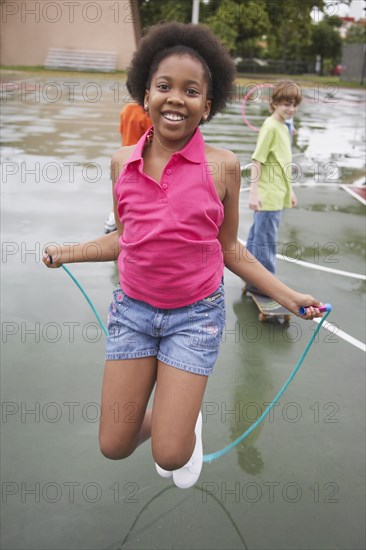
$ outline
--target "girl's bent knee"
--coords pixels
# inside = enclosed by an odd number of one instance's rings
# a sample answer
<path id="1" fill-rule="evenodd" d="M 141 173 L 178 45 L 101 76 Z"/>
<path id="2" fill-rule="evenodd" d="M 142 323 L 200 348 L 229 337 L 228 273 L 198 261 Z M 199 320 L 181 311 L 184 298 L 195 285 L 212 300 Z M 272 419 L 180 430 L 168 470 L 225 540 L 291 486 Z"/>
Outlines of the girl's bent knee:
<path id="1" fill-rule="evenodd" d="M 169 471 L 173 471 L 179 469 L 186 464 L 187 461 L 184 461 L 176 459 L 170 459 L 166 457 L 164 458 L 155 458 L 155 462 L 163 469 Z"/>
<path id="2" fill-rule="evenodd" d="M 123 445 L 124 444 L 117 444 L 110 441 L 106 441 L 102 439 L 99 440 L 100 450 L 104 457 L 113 460 L 118 460 L 126 458 L 131 455 L 135 451 L 135 447 Z"/>
<path id="3" fill-rule="evenodd" d="M 170 449 L 166 448 L 159 450 L 153 450 L 153 454 L 155 462 L 162 468 L 165 470 L 172 471 L 180 468 L 185 465 L 190 458 L 191 454 L 185 452 L 183 448 L 177 449 Z"/>

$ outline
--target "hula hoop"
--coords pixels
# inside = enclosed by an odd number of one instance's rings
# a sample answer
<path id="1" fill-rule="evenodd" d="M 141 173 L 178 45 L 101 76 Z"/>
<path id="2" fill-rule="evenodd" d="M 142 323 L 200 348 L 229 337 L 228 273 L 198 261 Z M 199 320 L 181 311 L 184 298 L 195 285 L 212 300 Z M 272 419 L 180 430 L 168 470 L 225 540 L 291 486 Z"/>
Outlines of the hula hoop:
<path id="1" fill-rule="evenodd" d="M 251 124 L 246 115 L 245 111 L 245 107 L 248 100 L 258 88 L 273 88 L 273 84 L 258 84 L 249 90 L 249 91 L 243 98 L 241 110 L 242 116 L 246 125 L 254 131 L 259 132 L 260 128 L 257 127 Z"/>

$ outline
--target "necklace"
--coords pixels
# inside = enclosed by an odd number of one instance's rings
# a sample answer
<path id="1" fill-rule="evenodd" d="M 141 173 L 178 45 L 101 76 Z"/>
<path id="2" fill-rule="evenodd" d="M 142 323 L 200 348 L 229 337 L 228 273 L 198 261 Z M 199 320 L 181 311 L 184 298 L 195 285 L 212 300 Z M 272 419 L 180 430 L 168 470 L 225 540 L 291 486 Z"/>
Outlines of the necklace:
<path id="1" fill-rule="evenodd" d="M 157 141 L 162 148 L 170 152 L 172 152 L 174 153 L 180 150 L 181 149 L 175 150 L 177 149 L 171 149 L 166 147 L 161 143 L 159 139 L 155 133 L 153 133 L 151 140 L 152 141 L 155 137 Z"/>

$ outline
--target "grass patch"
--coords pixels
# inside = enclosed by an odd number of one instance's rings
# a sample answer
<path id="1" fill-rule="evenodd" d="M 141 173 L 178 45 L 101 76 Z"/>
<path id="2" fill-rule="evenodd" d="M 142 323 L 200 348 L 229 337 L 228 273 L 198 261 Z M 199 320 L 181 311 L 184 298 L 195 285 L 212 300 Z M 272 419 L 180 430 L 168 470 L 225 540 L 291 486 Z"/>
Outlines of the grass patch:
<path id="1" fill-rule="evenodd" d="M 360 90 L 365 89 L 365 85 L 355 82 L 345 81 L 341 80 L 339 76 L 321 76 L 314 74 L 291 75 L 285 74 L 253 74 L 249 75 L 239 74 L 237 81 L 240 85 L 246 85 L 254 82 L 263 83 L 261 82 L 271 83 L 277 80 L 284 79 L 288 79 L 293 80 L 305 87 L 311 87 L 315 84 L 320 86 L 322 90 L 326 90 L 329 85 L 329 87 L 350 88 Z"/>
<path id="2" fill-rule="evenodd" d="M 351 88 L 360 90 L 365 89 L 365 85 L 356 82 L 342 81 L 339 76 L 321 76 L 314 74 L 291 75 L 285 74 L 239 74 L 236 81 L 240 85 L 252 84 L 256 82 L 261 83 L 265 82 L 270 83 L 280 79 L 290 79 L 295 81 L 306 87 L 311 87 L 317 84 L 325 91 L 328 87 L 335 86 L 341 88 Z M 34 73 L 42 73 L 46 75 L 56 75 L 61 74 L 73 76 L 74 75 L 97 75 L 102 78 L 109 78 L 113 75 L 126 75 L 126 71 L 117 70 L 113 72 L 83 71 L 79 71 L 47 69 L 42 66 L 4 66 L 0 65 L 0 71 L 5 76 L 15 72 Z"/>

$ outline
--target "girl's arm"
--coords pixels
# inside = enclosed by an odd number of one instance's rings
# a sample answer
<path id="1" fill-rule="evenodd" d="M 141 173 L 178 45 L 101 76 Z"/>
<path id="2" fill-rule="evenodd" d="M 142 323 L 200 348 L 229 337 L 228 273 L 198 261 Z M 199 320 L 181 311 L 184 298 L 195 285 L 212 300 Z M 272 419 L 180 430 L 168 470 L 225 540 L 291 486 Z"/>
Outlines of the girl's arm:
<path id="1" fill-rule="evenodd" d="M 247 281 L 297 315 L 300 307 L 304 306 L 308 308 L 304 318 L 310 319 L 321 315 L 314 305 L 318 307 L 322 304 L 310 295 L 298 293 L 283 283 L 261 265 L 259 261 L 238 241 L 239 209 L 239 197 L 241 178 L 239 161 L 232 153 L 224 151 L 225 159 L 220 161 L 225 163 L 226 193 L 223 200 L 224 210 L 224 218 L 218 237 L 222 247 L 225 265 L 230 271 Z"/>
<path id="2" fill-rule="evenodd" d="M 118 217 L 117 209 L 117 205 L 114 192 L 114 186 L 125 162 L 131 153 L 131 147 L 120 148 L 112 157 L 111 168 L 112 190 L 115 218 L 117 230 L 108 234 L 83 243 L 68 245 L 51 245 L 44 249 L 43 261 L 47 267 L 54 268 L 58 268 L 64 263 L 91 262 L 116 261 L 120 252 L 119 237 L 123 233 L 123 228 Z"/>
<path id="3" fill-rule="evenodd" d="M 44 252 L 43 261 L 47 267 L 53 268 L 57 268 L 66 263 L 89 262 L 110 261 L 117 260 L 119 253 L 118 231 L 115 231 L 92 240 L 82 243 L 66 245 L 51 245 L 45 248 Z"/>

